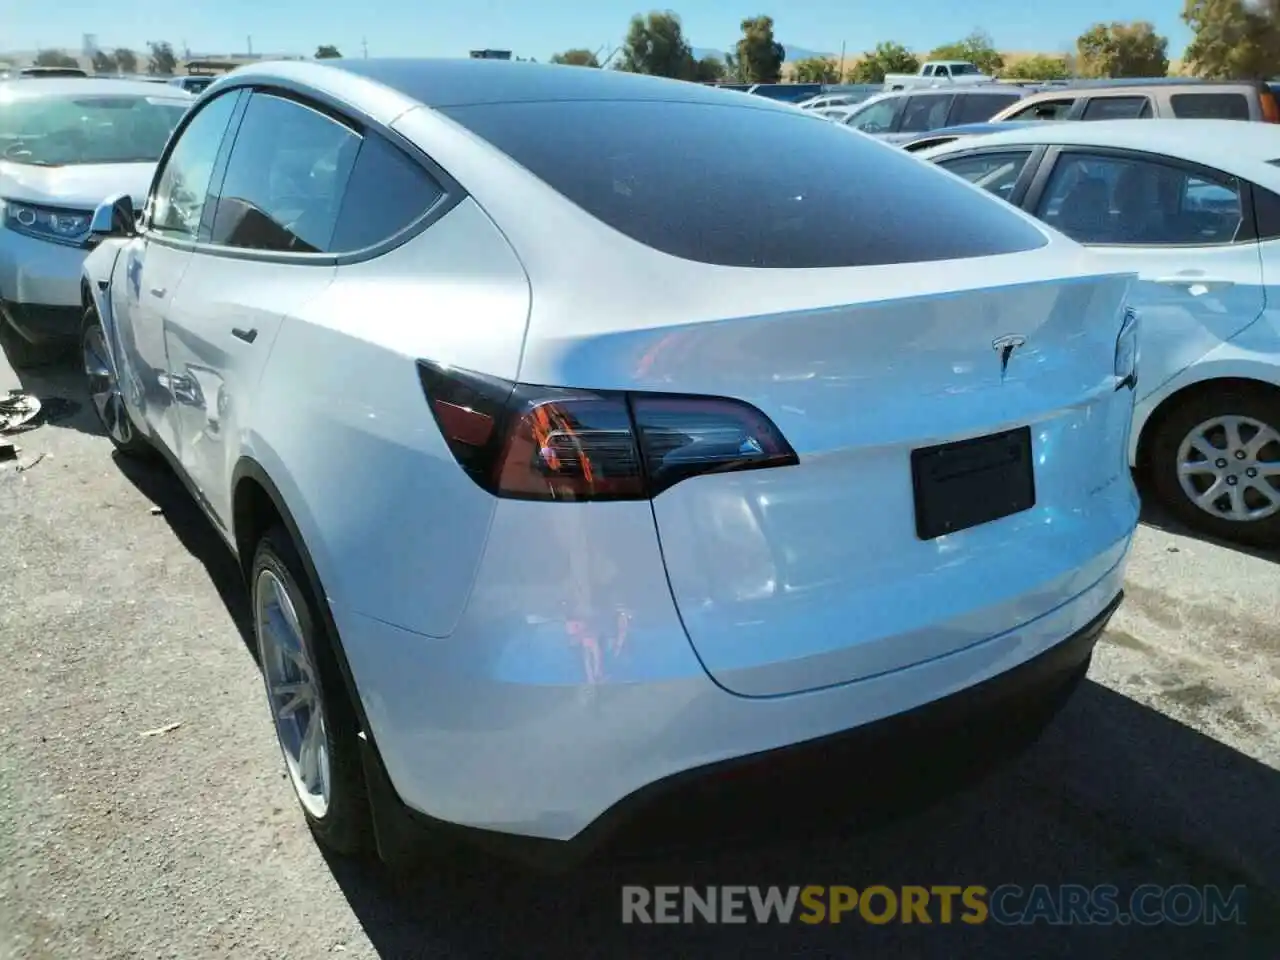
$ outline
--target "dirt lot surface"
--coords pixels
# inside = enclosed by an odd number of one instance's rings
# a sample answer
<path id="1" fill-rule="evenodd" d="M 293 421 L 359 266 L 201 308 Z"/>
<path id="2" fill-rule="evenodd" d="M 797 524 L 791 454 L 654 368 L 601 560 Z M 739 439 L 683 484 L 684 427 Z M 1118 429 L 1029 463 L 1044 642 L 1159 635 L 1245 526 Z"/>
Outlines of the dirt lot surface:
<path id="1" fill-rule="evenodd" d="M 245 600 L 229 556 L 169 473 L 118 463 L 85 408 L 17 437 L 20 461 L 0 467 L 0 836 L 0 958 L 242 957 L 681 957 L 762 955 L 960 957 L 1279 957 L 1280 953 L 1280 559 L 1212 544 L 1149 523 L 1139 532 L 1123 607 L 1097 651 L 1089 679 L 1037 744 L 1020 759 L 941 803 L 870 829 L 824 817 L 795 829 L 731 831 L 738 810 L 725 810 L 726 840 L 653 861 L 611 860 L 552 881 L 478 858 L 395 880 L 367 867 L 326 861 L 311 840 L 285 780 L 244 631 Z M 625 927 L 620 924 L 620 884 L 1117 884 L 1248 886 L 1245 926 L 911 926 Z M 82 400 L 72 374 L 25 379 L 40 396 Z M 20 383 L 0 361 L 0 391 Z"/>

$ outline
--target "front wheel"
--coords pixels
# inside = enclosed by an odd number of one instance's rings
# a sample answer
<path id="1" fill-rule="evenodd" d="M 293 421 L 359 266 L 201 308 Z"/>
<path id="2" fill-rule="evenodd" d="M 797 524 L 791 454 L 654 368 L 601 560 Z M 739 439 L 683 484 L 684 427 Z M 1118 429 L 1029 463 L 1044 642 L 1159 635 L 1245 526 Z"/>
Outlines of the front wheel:
<path id="1" fill-rule="evenodd" d="M 1177 406 L 1159 425 L 1151 446 L 1152 483 L 1159 498 L 1180 519 L 1190 527 L 1214 537 L 1259 546 L 1280 545 L 1280 392 L 1224 385 L 1198 394 Z"/>
<path id="2" fill-rule="evenodd" d="M 137 429 L 126 407 L 119 383 L 116 366 L 109 350 L 105 331 L 95 309 L 91 307 L 86 310 L 82 326 L 81 347 L 89 397 L 100 424 L 117 450 L 131 456 L 144 456 L 153 453 L 152 445 Z"/>
<path id="3" fill-rule="evenodd" d="M 324 620 L 309 589 L 297 549 L 283 527 L 276 526 L 264 535 L 256 550 L 251 573 L 252 604 L 260 664 L 274 726 L 290 780 L 314 836 L 321 845 L 341 855 L 362 855 L 372 850 L 372 828 L 358 740 L 359 726 L 346 692 Z"/>

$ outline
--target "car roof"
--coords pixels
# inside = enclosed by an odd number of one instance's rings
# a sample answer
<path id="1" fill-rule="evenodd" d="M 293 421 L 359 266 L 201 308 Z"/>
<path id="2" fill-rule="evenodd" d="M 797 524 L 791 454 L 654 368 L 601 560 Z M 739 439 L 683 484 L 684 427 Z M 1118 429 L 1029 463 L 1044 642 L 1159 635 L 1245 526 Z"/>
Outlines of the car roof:
<path id="1" fill-rule="evenodd" d="M 785 110 L 793 108 L 762 97 L 744 98 L 740 92 L 717 89 L 706 85 L 617 71 L 524 62 L 471 59 L 360 59 L 328 59 L 316 69 L 340 71 L 374 81 L 428 107 L 439 108 L 515 102 L 657 100 L 695 103 L 702 102 Z M 252 68 L 251 73 L 238 70 L 232 75 L 262 77 L 277 74 L 286 79 L 299 77 L 301 64 L 284 62 Z"/>
<path id="2" fill-rule="evenodd" d="M 169 98 L 177 100 L 194 99 L 190 94 L 176 87 L 141 81 L 108 77 L 64 77 L 60 78 L 30 78 L 0 81 L 0 98 L 11 99 L 67 96 L 106 95 L 128 95 Z"/>
<path id="3" fill-rule="evenodd" d="M 1033 144 L 1118 148 L 1162 154 L 1230 172 L 1243 172 L 1280 158 L 1280 126 L 1268 123 L 1233 120 L 1154 119 L 1127 119 L 1081 122 L 1027 123 L 1007 132 L 994 133 L 921 151 L 918 156 L 927 157 L 986 146 Z M 1280 169 L 1269 167 L 1272 173 L 1280 174 Z"/>

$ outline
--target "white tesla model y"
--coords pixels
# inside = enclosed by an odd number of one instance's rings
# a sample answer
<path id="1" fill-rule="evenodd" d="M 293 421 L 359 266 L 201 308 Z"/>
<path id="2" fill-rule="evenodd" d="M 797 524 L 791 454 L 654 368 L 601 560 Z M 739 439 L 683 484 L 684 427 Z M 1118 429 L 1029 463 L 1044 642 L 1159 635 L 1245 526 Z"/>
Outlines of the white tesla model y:
<path id="1" fill-rule="evenodd" d="M 848 731 L 924 722 L 939 707 L 1000 711 L 1016 691 L 1066 688 L 1085 671 L 1095 639 L 1118 601 L 1138 506 L 1125 458 L 1133 405 L 1136 329 L 1124 306 L 1130 278 L 1022 212 L 908 155 L 786 106 L 693 84 L 614 72 L 484 61 L 351 61 L 255 65 L 215 82 L 171 138 L 137 226 L 126 198 L 99 208 L 84 287 L 84 359 L 90 390 L 109 436 L 123 452 L 159 451 L 177 468 L 241 562 L 250 587 L 268 700 L 292 781 L 316 836 L 335 850 L 356 850 L 374 833 L 385 853 L 387 812 L 548 841 L 573 841 L 648 786 L 675 775 Z"/>

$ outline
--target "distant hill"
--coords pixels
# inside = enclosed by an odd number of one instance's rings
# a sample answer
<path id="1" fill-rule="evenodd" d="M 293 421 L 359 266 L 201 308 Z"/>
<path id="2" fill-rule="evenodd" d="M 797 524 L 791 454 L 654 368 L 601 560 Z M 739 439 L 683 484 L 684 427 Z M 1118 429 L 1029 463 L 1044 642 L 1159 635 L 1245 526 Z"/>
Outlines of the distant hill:
<path id="1" fill-rule="evenodd" d="M 838 54 L 830 54 L 822 53 L 801 47 L 793 47 L 784 43 L 786 54 L 785 62 L 789 63 L 818 56 L 838 56 Z M 715 57 L 723 61 L 726 57 L 725 51 L 719 49 L 694 47 L 692 51 L 695 58 L 700 60 L 709 56 Z"/>

